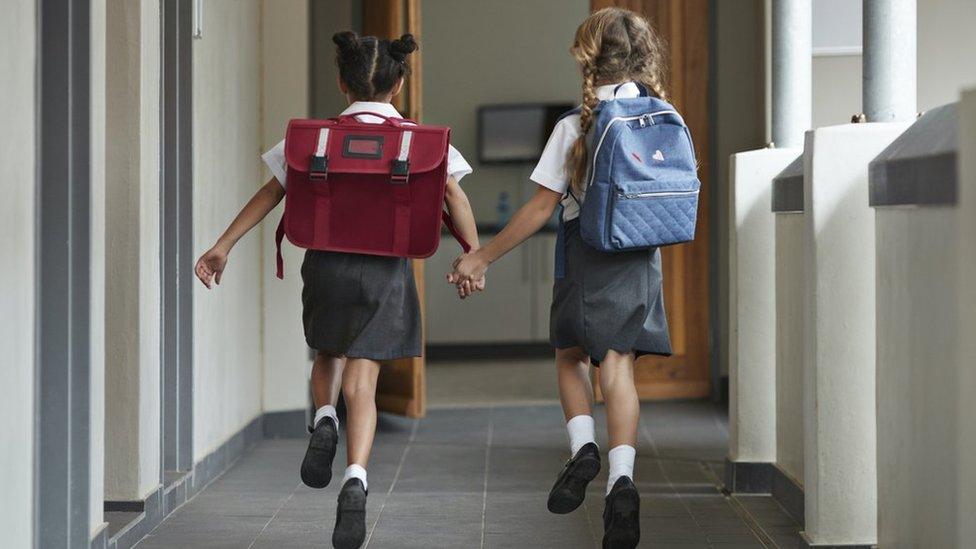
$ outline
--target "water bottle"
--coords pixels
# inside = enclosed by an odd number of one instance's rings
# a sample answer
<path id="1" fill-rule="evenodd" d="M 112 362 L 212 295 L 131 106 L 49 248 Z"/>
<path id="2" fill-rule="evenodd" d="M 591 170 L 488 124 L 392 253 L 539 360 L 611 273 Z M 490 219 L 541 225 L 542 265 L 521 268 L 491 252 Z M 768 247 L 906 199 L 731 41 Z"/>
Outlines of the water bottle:
<path id="1" fill-rule="evenodd" d="M 511 212 L 509 202 L 509 197 L 508 193 L 503 191 L 499 195 L 496 210 L 496 222 L 499 230 L 500 229 L 505 226 L 509 221 L 511 217 Z"/>

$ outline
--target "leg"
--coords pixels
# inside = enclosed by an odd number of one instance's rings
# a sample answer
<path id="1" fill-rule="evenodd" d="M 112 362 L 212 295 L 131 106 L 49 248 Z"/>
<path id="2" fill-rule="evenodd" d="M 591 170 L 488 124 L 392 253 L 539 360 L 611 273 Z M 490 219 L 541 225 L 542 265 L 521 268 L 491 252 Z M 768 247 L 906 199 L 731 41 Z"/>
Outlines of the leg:
<path id="1" fill-rule="evenodd" d="M 348 465 L 342 487 L 338 498 L 337 517 L 332 539 L 334 547 L 338 549 L 355 549 L 361 546 L 365 538 L 365 513 L 367 491 L 366 468 L 374 438 L 377 419 L 375 399 L 376 385 L 380 367 L 378 362 L 366 359 L 348 359 L 342 377 L 342 389 L 348 412 L 347 429 L 347 457 Z"/>
<path id="2" fill-rule="evenodd" d="M 567 421 L 577 416 L 592 416 L 593 391 L 589 373 L 589 358 L 581 347 L 556 349 L 556 364 L 560 401 Z"/>
<path id="3" fill-rule="evenodd" d="M 319 352 L 316 356 L 312 369 L 311 378 L 312 395 L 316 408 L 316 413 L 312 423 L 312 429 L 308 448 L 300 470 L 302 480 L 307 486 L 315 488 L 324 488 L 330 483 L 332 476 L 332 466 L 338 442 L 338 423 L 335 408 L 338 398 L 338 387 L 344 364 L 345 358 L 335 357 Z M 333 419 L 322 421 L 327 417 Z"/>
<path id="4" fill-rule="evenodd" d="M 366 359 L 348 359 L 342 377 L 342 390 L 348 412 L 347 427 L 347 461 L 349 465 L 357 465 L 365 469 L 368 461 L 375 433 L 377 418 L 375 398 L 376 387 L 380 366 L 378 362 Z"/>
<path id="5" fill-rule="evenodd" d="M 634 380 L 634 353 L 623 354 L 610 350 L 601 362 L 599 380 L 606 404 L 609 440 L 611 449 L 621 445 L 636 446 L 639 411 L 639 401 Z"/>
<path id="6" fill-rule="evenodd" d="M 601 362 L 600 383 L 606 403 L 608 428 L 610 441 L 608 482 L 604 523 L 605 532 L 602 547 L 616 549 L 632 549 L 638 545 L 640 538 L 639 514 L 640 498 L 633 480 L 633 474 L 639 414 L 639 402 L 634 381 L 634 353 L 621 354 L 611 350 Z"/>
<path id="7" fill-rule="evenodd" d="M 567 424 L 571 448 L 571 458 L 560 473 L 549 495 L 547 506 L 551 512 L 559 514 L 568 513 L 578 508 L 583 502 L 587 485 L 598 474 L 600 467 L 599 453 L 594 439 L 595 435 L 592 414 L 593 393 L 589 375 L 589 358 L 581 347 L 574 347 L 556 350 L 556 361 L 560 398 Z"/>
<path id="8" fill-rule="evenodd" d="M 345 363 L 345 358 L 332 356 L 318 351 L 313 364 L 311 374 L 311 385 L 313 399 L 316 409 L 327 405 L 336 406 L 338 399 L 343 370 Z"/>

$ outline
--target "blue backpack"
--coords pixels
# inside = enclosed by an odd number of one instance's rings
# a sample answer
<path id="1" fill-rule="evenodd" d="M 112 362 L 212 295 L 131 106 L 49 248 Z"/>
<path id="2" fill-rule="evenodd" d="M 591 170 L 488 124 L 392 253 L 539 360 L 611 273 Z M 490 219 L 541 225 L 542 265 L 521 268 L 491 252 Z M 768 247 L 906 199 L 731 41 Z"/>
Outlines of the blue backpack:
<path id="1" fill-rule="evenodd" d="M 595 109 L 589 148 L 591 156 L 584 199 L 580 207 L 580 231 L 582 240 L 592 247 L 605 252 L 633 251 L 686 242 L 694 240 L 700 187 L 694 149 L 689 130 L 675 108 L 665 101 L 649 96 L 642 85 L 640 97 L 602 101 Z M 578 112 L 576 108 L 563 116 Z"/>

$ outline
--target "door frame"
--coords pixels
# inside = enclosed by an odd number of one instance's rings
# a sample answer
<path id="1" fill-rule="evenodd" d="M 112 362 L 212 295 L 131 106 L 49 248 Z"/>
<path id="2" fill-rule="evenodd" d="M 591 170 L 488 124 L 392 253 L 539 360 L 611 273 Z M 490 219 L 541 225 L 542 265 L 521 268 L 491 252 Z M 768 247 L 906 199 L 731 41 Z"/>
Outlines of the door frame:
<path id="1" fill-rule="evenodd" d="M 90 346 L 91 320 L 91 211 L 90 0 L 37 0 L 37 105 L 36 222 L 35 251 L 36 257 L 35 392 L 34 545 L 49 548 L 89 546 L 90 542 L 90 451 L 91 367 Z"/>
<path id="2" fill-rule="evenodd" d="M 377 385 L 376 399 L 379 410 L 414 418 L 424 417 L 426 410 L 426 383 L 425 356 L 383 362 Z M 362 32 L 366 35 L 372 35 L 384 38 L 397 38 L 404 32 L 410 32 L 421 42 L 421 0 L 363 0 L 361 8 Z M 394 98 L 393 104 L 406 117 L 419 122 L 422 111 L 421 78 L 422 62 L 421 51 L 411 54 L 411 73 L 406 81 L 403 92 Z M 422 321 L 426 317 L 424 283 L 424 260 L 415 259 L 411 261 L 418 292 Z M 426 345 L 426 329 L 422 342 Z"/>
<path id="3" fill-rule="evenodd" d="M 692 134 L 700 166 L 699 174 L 702 184 L 700 195 L 696 237 L 693 242 L 662 248 L 663 286 L 674 355 L 670 357 L 642 356 L 635 362 L 635 382 L 641 399 L 705 398 L 711 395 L 715 381 L 714 374 L 717 364 L 713 362 L 714 322 L 712 311 L 714 267 L 710 265 L 713 216 L 713 183 L 710 174 L 712 140 L 710 136 L 711 87 L 711 0 L 591 0 L 591 11 L 613 5 L 644 14 L 667 44 L 670 79 L 670 100 L 682 113 Z M 598 399 L 600 395 L 598 382 L 595 386 Z"/>
<path id="4" fill-rule="evenodd" d="M 193 465 L 192 443 L 193 383 L 193 334 L 192 177 L 192 60 L 193 0 L 163 0 L 161 7 L 160 152 L 160 256 L 161 284 L 160 393 L 161 481 L 165 486 L 167 473 L 189 471 Z"/>

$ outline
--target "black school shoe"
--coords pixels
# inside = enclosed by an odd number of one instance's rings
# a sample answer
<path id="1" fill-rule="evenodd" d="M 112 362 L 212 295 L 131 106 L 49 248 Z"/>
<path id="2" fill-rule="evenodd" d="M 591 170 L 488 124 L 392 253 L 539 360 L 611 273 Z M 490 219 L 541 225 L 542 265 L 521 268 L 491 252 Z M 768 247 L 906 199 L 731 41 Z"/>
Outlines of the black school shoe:
<path id="1" fill-rule="evenodd" d="M 601 465 L 597 444 L 591 442 L 583 446 L 565 465 L 558 477 L 549 495 L 547 506 L 550 512 L 558 514 L 566 514 L 572 512 L 580 506 L 585 498 L 586 486 L 598 475 Z"/>
<path id="2" fill-rule="evenodd" d="M 356 549 L 360 547 L 365 539 L 366 534 L 365 523 L 367 493 L 360 479 L 352 478 L 344 484 L 339 494 L 336 521 L 332 539 L 333 547 L 337 549 Z"/>
<path id="3" fill-rule="evenodd" d="M 605 531 L 602 544 L 603 549 L 632 549 L 638 546 L 640 538 L 639 511 L 640 501 L 639 493 L 631 478 L 625 476 L 618 479 L 605 499 L 604 522 Z"/>
<path id="4" fill-rule="evenodd" d="M 312 488 L 324 488 L 330 483 L 332 476 L 332 463 L 335 456 L 338 440 L 338 435 L 335 423 L 329 416 L 321 419 L 314 429 L 311 429 L 311 435 L 307 451 L 301 466 L 301 478 L 304 484 Z"/>

